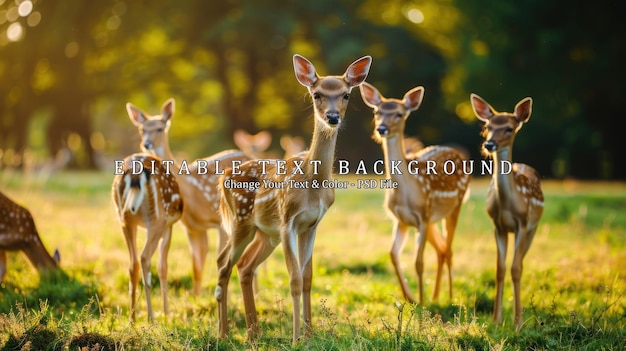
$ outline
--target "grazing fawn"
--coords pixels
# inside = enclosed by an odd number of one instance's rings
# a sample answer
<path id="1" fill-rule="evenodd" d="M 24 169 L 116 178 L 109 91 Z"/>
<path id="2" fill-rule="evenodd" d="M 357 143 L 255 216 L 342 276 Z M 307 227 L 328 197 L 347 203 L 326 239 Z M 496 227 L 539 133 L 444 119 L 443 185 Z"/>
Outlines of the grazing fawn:
<path id="1" fill-rule="evenodd" d="M 6 251 L 14 251 L 18 250 L 23 252 L 34 267 L 41 273 L 57 270 L 60 258 L 58 250 L 55 250 L 54 256 L 50 255 L 42 243 L 31 214 L 27 209 L 17 204 L 0 192 L 0 282 L 2 282 L 6 273 L 7 261 Z"/>
<path id="2" fill-rule="evenodd" d="M 154 319 L 150 293 L 150 269 L 151 259 L 160 241 L 160 247 L 158 269 L 164 314 L 168 315 L 167 288 L 167 260 L 170 244 L 173 224 L 181 218 L 183 211 L 183 200 L 175 177 L 169 173 L 160 159 L 146 154 L 135 154 L 125 158 L 122 173 L 115 176 L 112 187 L 112 197 L 118 216 L 130 255 L 130 269 L 131 321 L 135 320 L 136 291 L 139 278 L 139 269 L 141 265 L 143 283 L 147 303 L 148 319 L 151 323 Z M 146 242 L 139 261 L 136 244 L 138 225 L 146 228 L 147 234 Z"/>
<path id="3" fill-rule="evenodd" d="M 523 260 L 531 244 L 544 208 L 544 199 L 540 183 L 540 175 L 536 170 L 526 164 L 512 163 L 512 172 L 504 172 L 501 168 L 501 161 L 511 162 L 513 142 L 516 134 L 529 119 L 532 111 L 532 99 L 528 97 L 523 99 L 516 105 L 513 113 L 498 112 L 477 94 L 471 94 L 471 102 L 475 115 L 483 123 L 482 135 L 485 140 L 482 146 L 483 153 L 493 158 L 494 165 L 492 178 L 487 196 L 487 211 L 495 226 L 495 236 L 497 247 L 496 293 L 494 304 L 493 321 L 499 324 L 502 320 L 503 281 L 505 276 L 508 233 L 512 232 L 515 238 L 514 253 L 511 270 L 514 292 L 514 324 L 517 332 L 521 329 L 523 321 L 520 291 Z"/>
<path id="4" fill-rule="evenodd" d="M 374 139 L 382 144 L 385 162 L 386 177 L 397 183 L 397 188 L 386 189 L 385 208 L 394 220 L 393 233 L 393 241 L 390 254 L 395 271 L 406 300 L 415 302 L 401 269 L 400 257 L 408 236 L 409 227 L 415 227 L 418 232 L 415 265 L 419 283 L 419 303 L 423 305 L 423 255 L 426 241 L 430 242 L 437 250 L 438 264 L 433 300 L 437 301 L 444 262 L 448 267 L 448 279 L 450 298 L 452 294 L 452 243 L 460 210 L 468 189 L 470 177 L 462 171 L 462 163 L 465 157 L 458 149 L 444 146 L 431 146 L 416 152 L 407 158 L 404 135 L 405 123 L 411 112 L 417 110 L 423 99 L 424 87 L 417 87 L 407 92 L 402 100 L 383 97 L 377 89 L 368 83 L 360 85 L 361 95 L 365 103 L 374 110 Z M 441 220 L 446 234 L 443 238 L 436 224 Z M 422 168 L 417 172 L 408 170 L 410 163 Z"/>
<path id="5" fill-rule="evenodd" d="M 168 134 L 175 108 L 175 99 L 168 99 L 161 108 L 161 115 L 151 116 L 142 111 L 128 102 L 126 106 L 130 121 L 137 127 L 141 137 L 141 149 L 145 152 L 166 160 L 174 161 L 172 171 L 178 183 L 185 205 L 181 221 L 188 236 L 193 263 L 193 293 L 197 295 L 201 288 L 202 273 L 209 246 L 206 230 L 210 228 L 218 229 L 218 238 L 217 253 L 221 251 L 227 239 L 221 225 L 219 214 L 219 192 L 218 185 L 219 175 L 217 171 L 218 164 L 220 170 L 231 167 L 233 161 L 244 162 L 252 158 L 238 150 L 227 150 L 187 165 L 187 169 L 181 169 L 182 165 L 176 162 L 170 148 Z M 206 164 L 206 172 L 199 169 L 199 162 Z"/>
<path id="6" fill-rule="evenodd" d="M 228 170 L 221 180 L 222 192 L 220 210 L 230 239 L 225 249 L 218 257 L 218 285 L 214 294 L 218 302 L 219 324 L 219 337 L 226 337 L 228 333 L 227 292 L 233 265 L 237 265 L 244 302 L 248 339 L 254 340 L 259 332 L 258 320 L 252 286 L 253 272 L 273 251 L 278 244 L 282 243 L 287 267 L 290 278 L 290 288 L 293 304 L 293 344 L 299 341 L 301 302 L 306 336 L 311 335 L 311 296 L 313 248 L 317 227 L 328 209 L 334 202 L 334 189 L 320 187 L 321 182 L 331 180 L 334 154 L 339 127 L 343 121 L 351 90 L 363 82 L 367 76 L 371 63 L 371 57 L 367 56 L 353 62 L 342 76 L 319 76 L 311 62 L 299 55 L 294 55 L 293 60 L 296 79 L 307 88 L 313 100 L 314 114 L 314 129 L 310 150 L 303 156 L 290 158 L 283 163 L 252 161 L 242 164 L 239 174 Z M 277 187 L 270 187 L 265 183 L 271 183 Z"/>

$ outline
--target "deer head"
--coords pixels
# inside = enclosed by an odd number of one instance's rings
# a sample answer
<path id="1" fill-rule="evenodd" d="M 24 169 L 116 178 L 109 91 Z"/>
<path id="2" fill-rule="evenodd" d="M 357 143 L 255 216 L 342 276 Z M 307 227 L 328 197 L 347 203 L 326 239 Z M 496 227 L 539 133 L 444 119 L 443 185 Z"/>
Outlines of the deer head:
<path id="1" fill-rule="evenodd" d="M 174 113 L 175 107 L 175 100 L 170 97 L 163 105 L 161 109 L 161 115 L 150 116 L 130 103 L 125 104 L 131 122 L 138 128 L 142 140 L 140 146 L 143 151 L 161 157 L 166 157 L 165 153 L 168 148 L 168 133 L 170 125 L 170 121 Z"/>
<path id="2" fill-rule="evenodd" d="M 348 105 L 350 93 L 352 89 L 364 82 L 368 74 L 372 60 L 370 56 L 366 56 L 357 60 L 350 65 L 342 76 L 326 76 L 322 78 L 318 75 L 315 68 L 312 63 L 302 56 L 297 54 L 293 56 L 294 71 L 297 79 L 302 85 L 306 87 L 313 98 L 313 106 L 315 111 L 315 115 L 326 128 L 334 128 L 340 125 Z"/>
<path id="3" fill-rule="evenodd" d="M 524 124 L 529 120 L 532 110 L 532 98 L 527 97 L 518 102 L 515 108 L 514 113 L 498 112 L 482 98 L 475 94 L 471 94 L 471 102 L 475 114 L 480 121 L 485 122 L 481 134 L 485 140 L 483 144 L 482 150 L 486 155 L 490 155 L 495 152 L 511 147 L 515 136 Z"/>
<path id="4" fill-rule="evenodd" d="M 405 122 L 411 112 L 417 110 L 421 104 L 424 94 L 424 88 L 421 86 L 409 90 L 404 96 L 402 100 L 391 98 L 387 99 L 373 86 L 367 83 L 363 83 L 360 87 L 361 95 L 365 104 L 374 110 L 374 114 L 375 132 L 373 138 L 380 143 L 381 138 L 389 138 L 397 136 L 403 137 Z"/>

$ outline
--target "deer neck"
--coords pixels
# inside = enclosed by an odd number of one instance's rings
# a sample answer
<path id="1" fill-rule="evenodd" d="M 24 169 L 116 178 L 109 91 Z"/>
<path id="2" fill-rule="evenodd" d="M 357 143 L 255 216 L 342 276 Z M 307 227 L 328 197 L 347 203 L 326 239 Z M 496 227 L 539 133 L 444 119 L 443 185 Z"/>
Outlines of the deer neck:
<path id="1" fill-rule="evenodd" d="M 169 141 L 169 136 L 166 132 L 164 135 L 164 140 L 163 144 L 155 149 L 154 155 L 164 160 L 169 160 L 173 161 L 173 169 L 177 172 L 173 173 L 177 176 L 181 166 L 179 162 L 175 159 L 173 154 L 170 148 Z"/>
<path id="2" fill-rule="evenodd" d="M 309 166 L 310 161 L 319 161 L 318 170 L 317 174 L 313 174 L 315 168 L 307 166 L 306 173 L 314 179 L 318 179 L 322 180 L 331 178 L 333 165 L 335 148 L 337 139 L 338 128 L 327 128 L 320 126 L 316 119 L 311 147 L 305 158 L 305 164 Z"/>
<path id="3" fill-rule="evenodd" d="M 35 266 L 38 271 L 51 270 L 55 269 L 58 267 L 56 262 L 48 252 L 38 238 L 29 245 L 22 250 L 28 258 L 31 263 Z"/>
<path id="4" fill-rule="evenodd" d="M 167 160 L 171 160 L 177 163 L 172 152 L 171 151 L 169 143 L 169 135 L 165 133 L 165 136 L 163 144 L 156 150 L 157 156 L 163 159 Z"/>
<path id="5" fill-rule="evenodd" d="M 385 163 L 385 168 L 387 177 L 399 183 L 397 184 L 404 183 L 404 178 L 403 176 L 408 174 L 408 170 L 404 152 L 404 138 L 399 135 L 403 134 L 398 134 L 393 136 L 382 138 L 382 145 Z M 393 171 L 390 163 L 400 161 L 397 169 L 401 172 Z"/>
<path id="6" fill-rule="evenodd" d="M 507 174 L 503 174 L 502 161 L 506 161 L 511 162 L 511 146 L 508 146 L 499 150 L 493 154 L 494 168 L 492 177 L 499 203 L 510 202 L 515 195 L 515 188 L 513 172 L 508 172 Z"/>

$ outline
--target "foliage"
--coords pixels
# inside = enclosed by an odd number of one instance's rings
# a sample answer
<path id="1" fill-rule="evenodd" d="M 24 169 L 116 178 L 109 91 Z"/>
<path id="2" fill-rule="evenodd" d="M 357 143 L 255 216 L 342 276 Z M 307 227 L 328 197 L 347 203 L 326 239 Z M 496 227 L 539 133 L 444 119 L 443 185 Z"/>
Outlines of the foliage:
<path id="1" fill-rule="evenodd" d="M 614 4 L 608 1 L 593 2 L 550 2 L 529 0 L 522 3 L 478 1 L 457 1 L 458 9 L 462 14 L 456 34 L 461 54 L 451 57 L 452 67 L 458 67 L 445 79 L 463 82 L 446 91 L 447 106 L 458 108 L 462 118 L 473 119 L 466 91 L 475 92 L 493 102 L 495 108 L 504 111 L 511 111 L 515 103 L 527 95 L 534 98 L 533 117 L 516 144 L 516 153 L 539 169 L 542 173 L 560 177 L 571 175 L 582 177 L 613 177 L 624 178 L 626 171 L 617 165 L 622 157 L 619 152 L 620 138 L 613 124 L 599 116 L 614 114 L 618 105 L 613 102 L 624 93 L 615 88 L 624 78 L 623 71 L 615 69 L 626 51 L 618 42 L 626 27 L 612 9 Z M 536 150 L 531 156 L 530 149 Z"/>
<path id="2" fill-rule="evenodd" d="M 516 143 L 516 157 L 535 166 L 544 176 L 624 179 L 626 172 L 619 142 L 624 120 L 612 118 L 621 112 L 623 70 L 618 69 L 625 55 L 621 42 L 626 28 L 613 2 L 545 1 L 500 2 L 447 0 L 335 1 L 288 1 L 284 0 L 240 1 L 100 1 L 94 4 L 78 0 L 62 1 L 19 0 L 0 2 L 0 78 L 4 83 L 0 89 L 0 168 L 21 167 L 27 170 L 48 167 L 110 168 L 110 158 L 119 158 L 138 149 L 136 131 L 127 121 L 123 103 L 130 101 L 152 113 L 169 97 L 176 97 L 178 107 L 171 131 L 172 144 L 181 156 L 193 159 L 231 147 L 232 132 L 239 127 L 254 132 L 267 128 L 274 134 L 274 149 L 278 149 L 278 137 L 284 133 L 308 137 L 311 125 L 309 103 L 301 98 L 306 91 L 293 79 L 291 55 L 299 52 L 312 60 L 323 74 L 340 74 L 353 59 L 368 53 L 375 58 L 369 79 L 388 97 L 399 97 L 413 86 L 424 85 L 427 93 L 423 106 L 408 122 L 407 132 L 429 143 L 453 143 L 464 146 L 477 159 L 480 141 L 477 124 L 469 106 L 469 93 L 478 92 L 500 110 L 510 110 L 519 99 L 531 95 L 535 101 L 533 118 Z M 348 129 L 339 142 L 339 157 L 351 160 L 378 158 L 380 150 L 369 139 L 371 114 L 355 93 L 348 116 Z"/>

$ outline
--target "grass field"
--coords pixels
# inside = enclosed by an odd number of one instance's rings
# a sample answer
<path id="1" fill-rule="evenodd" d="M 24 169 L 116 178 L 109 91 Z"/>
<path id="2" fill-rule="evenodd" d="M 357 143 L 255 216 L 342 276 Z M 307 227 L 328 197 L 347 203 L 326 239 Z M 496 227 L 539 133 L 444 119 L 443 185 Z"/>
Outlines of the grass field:
<path id="1" fill-rule="evenodd" d="M 475 179 L 471 185 L 471 197 L 463 208 L 453 247 L 454 296 L 450 300 L 445 292 L 436 304 L 431 301 L 436 261 L 432 247 L 426 249 L 425 269 L 427 302 L 424 307 L 404 303 L 389 257 L 392 224 L 382 209 L 383 190 L 337 190 L 335 201 L 319 228 L 314 251 L 313 310 L 314 337 L 296 347 L 305 350 L 559 350 L 582 349 L 626 350 L 626 183 L 590 183 L 571 181 L 544 181 L 545 212 L 534 242 L 524 262 L 522 293 L 525 325 L 517 334 L 512 325 L 512 290 L 509 272 L 506 277 L 503 325 L 492 324 L 491 315 L 494 295 L 496 250 L 491 223 L 484 210 L 487 179 Z M 243 308 L 236 272 L 231 283 L 229 306 L 231 338 L 217 342 L 217 312 L 213 292 L 216 282 L 215 253 L 215 232 L 210 230 L 211 249 L 204 275 L 203 294 L 191 296 L 191 260 L 183 228 L 177 223 L 169 257 L 170 316 L 163 316 L 156 271 L 156 255 L 153 260 L 153 301 L 158 323 L 147 324 L 144 295 L 140 296 L 137 324 L 129 324 L 128 253 L 109 197 L 112 175 L 99 173 L 60 173 L 46 180 L 6 172 L 0 175 L 0 190 L 32 212 L 46 247 L 60 249 L 64 274 L 40 277 L 21 254 L 10 253 L 8 273 L 0 288 L 0 347 L 4 350 L 230 350 L 249 349 L 274 350 L 291 348 L 291 304 L 287 272 L 280 247 L 260 269 L 257 302 L 263 336 L 253 345 L 246 344 Z M 404 253 L 405 273 L 412 288 L 416 290 L 416 275 L 413 268 L 414 234 Z"/>

